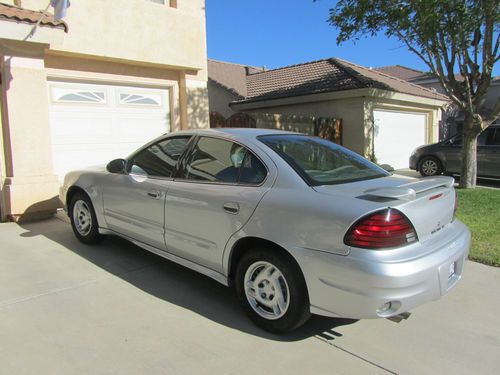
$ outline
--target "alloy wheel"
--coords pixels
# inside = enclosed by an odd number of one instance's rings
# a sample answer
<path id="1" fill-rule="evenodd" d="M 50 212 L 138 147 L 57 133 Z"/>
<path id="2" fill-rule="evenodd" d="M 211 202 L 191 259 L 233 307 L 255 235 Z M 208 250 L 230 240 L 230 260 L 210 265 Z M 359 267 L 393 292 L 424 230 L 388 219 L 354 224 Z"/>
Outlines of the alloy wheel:
<path id="1" fill-rule="evenodd" d="M 422 171 L 423 171 L 425 175 L 431 176 L 436 174 L 438 170 L 438 166 L 436 162 L 434 160 L 430 159 L 429 160 L 425 160 L 422 164 Z"/>
<path id="2" fill-rule="evenodd" d="M 257 314 L 266 319 L 275 320 L 284 316 L 288 309 L 290 302 L 290 294 L 288 285 L 282 272 L 277 267 L 270 263 L 265 261 L 259 261 L 252 264 L 247 270 L 244 277 L 244 288 L 246 297 L 250 305 Z"/>
<path id="3" fill-rule="evenodd" d="M 87 236 L 90 232 L 92 228 L 92 217 L 91 212 L 86 202 L 82 200 L 77 200 L 73 206 L 73 220 L 75 227 L 79 234 L 83 236 Z"/>

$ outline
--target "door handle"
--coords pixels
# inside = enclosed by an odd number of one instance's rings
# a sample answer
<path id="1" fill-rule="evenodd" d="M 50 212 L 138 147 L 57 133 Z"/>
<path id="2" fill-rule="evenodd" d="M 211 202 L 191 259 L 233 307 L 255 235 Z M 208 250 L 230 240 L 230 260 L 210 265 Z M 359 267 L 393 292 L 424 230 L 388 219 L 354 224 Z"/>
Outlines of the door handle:
<path id="1" fill-rule="evenodd" d="M 224 203 L 223 206 L 224 211 L 225 211 L 232 214 L 237 214 L 239 211 L 239 204 L 234 202 L 226 202 L 228 203 Z"/>
<path id="2" fill-rule="evenodd" d="M 152 198 L 154 199 L 158 199 L 161 195 L 162 194 L 158 191 L 156 190 L 152 190 L 148 192 L 147 191 L 147 195 Z"/>

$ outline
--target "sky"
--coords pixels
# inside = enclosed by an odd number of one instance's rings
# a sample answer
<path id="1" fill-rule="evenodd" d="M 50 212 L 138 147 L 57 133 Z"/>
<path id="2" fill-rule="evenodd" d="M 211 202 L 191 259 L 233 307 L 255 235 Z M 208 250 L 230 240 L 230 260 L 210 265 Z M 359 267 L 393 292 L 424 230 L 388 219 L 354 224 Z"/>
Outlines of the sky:
<path id="1" fill-rule="evenodd" d="M 402 65 L 412 68 L 425 71 L 429 70 L 421 60 L 406 49 L 399 41 L 386 38 L 383 34 L 362 39 L 356 42 L 346 42 L 338 47 L 336 43 L 337 30 L 327 23 L 330 8 L 335 4 L 333 0 L 252 0 L 206 0 L 208 58 L 254 66 L 265 66 L 269 69 L 331 57 L 338 57 L 368 67 L 378 67 L 390 65 Z M 494 75 L 500 74 L 498 63 L 494 70 Z"/>

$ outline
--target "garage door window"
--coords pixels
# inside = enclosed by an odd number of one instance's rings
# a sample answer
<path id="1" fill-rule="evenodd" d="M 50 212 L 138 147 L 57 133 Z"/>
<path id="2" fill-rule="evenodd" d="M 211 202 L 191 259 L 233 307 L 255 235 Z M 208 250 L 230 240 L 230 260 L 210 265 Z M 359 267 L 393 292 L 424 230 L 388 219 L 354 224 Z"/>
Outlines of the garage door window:
<path id="1" fill-rule="evenodd" d="M 130 171 L 131 174 L 146 176 L 168 178 L 172 177 L 172 175 L 178 160 L 186 148 L 189 141 L 190 137 L 175 137 L 156 143 L 134 156 Z"/>
<path id="2" fill-rule="evenodd" d="M 106 104 L 106 95 L 104 91 L 90 90 L 79 90 L 62 88 L 56 87 L 52 87 L 52 95 L 53 101 L 61 103 L 69 102 L 72 103 L 90 103 L 94 104 L 97 103 Z"/>
<path id="3" fill-rule="evenodd" d="M 145 105 L 162 106 L 162 95 L 148 94 L 124 93 L 120 93 L 119 98 L 119 104 L 124 105 Z"/>

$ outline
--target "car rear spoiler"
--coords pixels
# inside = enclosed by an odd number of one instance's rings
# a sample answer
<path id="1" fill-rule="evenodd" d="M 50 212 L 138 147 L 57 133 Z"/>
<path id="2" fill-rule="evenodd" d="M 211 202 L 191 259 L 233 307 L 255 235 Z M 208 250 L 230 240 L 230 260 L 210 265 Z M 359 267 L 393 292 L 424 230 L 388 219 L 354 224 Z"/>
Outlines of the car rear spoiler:
<path id="1" fill-rule="evenodd" d="M 364 191 L 365 196 L 379 197 L 383 198 L 399 200 L 414 200 L 418 194 L 438 188 L 450 188 L 454 185 L 454 181 L 453 177 L 441 176 L 424 178 L 414 182 L 412 182 L 395 187 L 388 187 L 369 189 Z"/>

